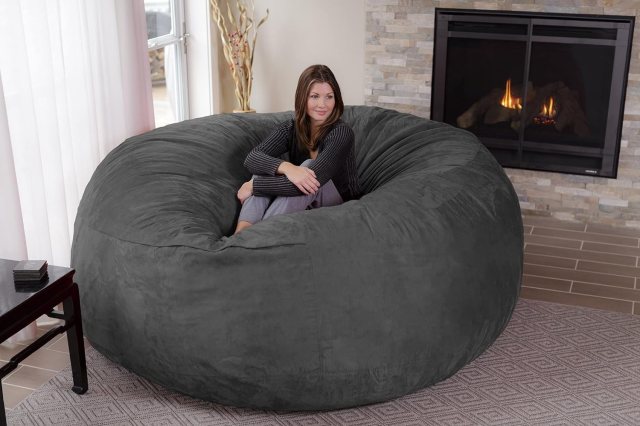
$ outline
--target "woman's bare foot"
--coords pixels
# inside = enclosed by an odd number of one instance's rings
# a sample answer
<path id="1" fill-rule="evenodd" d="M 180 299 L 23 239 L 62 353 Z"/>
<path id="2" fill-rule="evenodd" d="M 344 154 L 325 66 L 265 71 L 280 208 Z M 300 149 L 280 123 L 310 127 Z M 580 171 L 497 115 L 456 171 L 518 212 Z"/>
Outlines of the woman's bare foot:
<path id="1" fill-rule="evenodd" d="M 244 221 L 238 221 L 236 229 L 234 233 L 234 235 L 247 228 L 252 225 L 250 222 Z"/>

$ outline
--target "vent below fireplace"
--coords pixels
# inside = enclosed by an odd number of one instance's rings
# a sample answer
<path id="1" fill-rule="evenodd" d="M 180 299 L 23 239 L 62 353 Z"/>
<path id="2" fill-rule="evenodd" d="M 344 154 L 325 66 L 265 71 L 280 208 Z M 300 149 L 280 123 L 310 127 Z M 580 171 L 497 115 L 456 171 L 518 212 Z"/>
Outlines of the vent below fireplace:
<path id="1" fill-rule="evenodd" d="M 431 118 L 466 129 L 476 134 L 503 166 L 616 178 L 625 96 L 634 23 L 634 17 L 443 9 L 437 8 L 431 106 Z"/>

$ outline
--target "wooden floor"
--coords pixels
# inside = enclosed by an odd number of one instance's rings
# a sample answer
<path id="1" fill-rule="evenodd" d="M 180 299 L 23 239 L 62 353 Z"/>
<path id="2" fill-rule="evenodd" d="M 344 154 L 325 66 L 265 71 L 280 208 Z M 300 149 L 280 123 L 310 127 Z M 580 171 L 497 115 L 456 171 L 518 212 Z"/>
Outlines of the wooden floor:
<path id="1" fill-rule="evenodd" d="M 525 249 L 522 297 L 565 304 L 582 306 L 640 315 L 640 229 L 619 228 L 599 224 L 567 222 L 549 218 L 530 216 L 523 216 Z"/>

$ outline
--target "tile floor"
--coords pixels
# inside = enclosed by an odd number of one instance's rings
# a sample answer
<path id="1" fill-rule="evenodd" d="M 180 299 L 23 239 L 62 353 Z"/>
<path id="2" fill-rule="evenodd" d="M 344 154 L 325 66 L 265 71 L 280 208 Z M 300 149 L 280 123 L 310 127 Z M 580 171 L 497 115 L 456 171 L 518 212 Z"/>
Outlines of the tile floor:
<path id="1" fill-rule="evenodd" d="M 2 387 L 5 409 L 11 409 L 34 391 L 47 382 L 59 372 L 70 365 L 66 334 L 57 337 L 23 361 L 17 369 L 13 371 L 2 380 Z M 10 358 L 26 347 L 32 340 L 12 344 L 4 343 L 0 344 L 0 365 L 6 364 Z M 45 325 L 38 325 L 36 338 L 42 335 L 57 324 L 51 322 Z M 85 347 L 89 344 L 85 341 Z"/>
<path id="2" fill-rule="evenodd" d="M 624 229 L 595 224 L 575 223 L 534 216 L 524 216 L 524 236 L 525 248 L 522 296 L 526 298 L 602 309 L 640 315 L 640 230 Z M 11 409 L 69 364 L 66 336 L 62 335 L 25 360 L 21 365 L 2 381 L 5 408 Z M 4 364 L 28 342 L 20 344 L 0 344 L 0 365 Z M 51 326 L 38 326 L 38 335 L 44 334 Z"/>
<path id="3" fill-rule="evenodd" d="M 543 217 L 525 216 L 523 219 L 525 248 L 522 296 L 526 298 L 640 315 L 640 229 L 619 228 L 598 224 L 570 222 Z"/>

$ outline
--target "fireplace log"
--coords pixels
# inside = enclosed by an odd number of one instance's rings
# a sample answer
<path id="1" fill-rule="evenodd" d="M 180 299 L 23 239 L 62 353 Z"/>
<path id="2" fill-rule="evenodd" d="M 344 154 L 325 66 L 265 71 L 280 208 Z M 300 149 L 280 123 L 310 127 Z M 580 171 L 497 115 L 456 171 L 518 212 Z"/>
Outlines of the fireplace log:
<path id="1" fill-rule="evenodd" d="M 553 97 L 557 106 L 558 110 L 554 125 L 559 132 L 570 131 L 581 137 L 590 136 L 590 131 L 586 115 L 580 105 L 578 93 L 570 89 L 563 82 L 559 81 L 535 88 L 529 81 L 527 88 L 527 108 L 524 120 L 525 126 L 533 123 L 535 117 L 540 116 L 544 105 Z M 503 122 L 510 122 L 510 127 L 518 132 L 522 121 L 521 112 L 517 109 L 503 107 L 500 103 L 505 93 L 504 89 L 496 88 L 477 101 L 456 119 L 458 127 L 466 129 L 471 127 L 480 122 L 491 125 Z M 512 95 L 517 98 L 521 98 L 522 86 L 514 88 Z"/>
<path id="2" fill-rule="evenodd" d="M 517 120 L 519 116 L 519 111 L 512 108 L 508 108 L 504 107 L 498 103 L 493 105 L 486 111 L 483 122 L 486 124 L 496 124 L 501 122 Z"/>
<path id="3" fill-rule="evenodd" d="M 530 125 L 533 121 L 535 117 L 540 115 L 544 105 L 556 91 L 558 91 L 564 84 L 560 82 L 555 82 L 540 87 L 536 89 L 535 97 L 528 102 L 526 106 L 526 112 L 524 121 L 525 125 Z M 511 121 L 511 127 L 514 131 L 518 132 L 522 122 L 521 117 L 519 116 Z M 556 104 L 558 99 L 556 95 Z"/>
<path id="4" fill-rule="evenodd" d="M 501 97 L 503 96 L 503 89 L 493 89 L 490 93 L 476 102 L 467 110 L 456 119 L 458 127 L 465 129 L 472 127 L 478 121 L 484 117 L 488 109 L 495 105 L 499 105 Z"/>
<path id="5" fill-rule="evenodd" d="M 525 125 L 530 125 L 533 121 L 535 117 L 540 115 L 544 105 L 553 97 L 557 106 L 558 110 L 554 126 L 559 132 L 570 131 L 581 137 L 585 137 L 591 135 L 586 116 L 580 105 L 578 92 L 570 90 L 563 82 L 558 81 L 543 86 L 537 89 L 535 98 L 527 104 L 527 110 L 526 114 Z M 511 127 L 517 132 L 521 123 L 518 116 L 511 123 Z"/>
<path id="6" fill-rule="evenodd" d="M 500 103 L 505 93 L 504 88 L 496 88 L 480 99 L 456 119 L 458 127 L 466 129 L 481 121 L 485 124 L 496 124 L 502 122 L 508 122 L 518 119 L 519 113 L 517 109 L 503 107 Z M 535 90 L 530 82 L 527 83 L 527 100 L 529 101 L 535 97 Z M 517 98 L 522 99 L 522 85 L 514 87 L 512 95 Z"/>
<path id="7" fill-rule="evenodd" d="M 558 95 L 559 102 L 562 102 L 562 107 L 559 111 L 555 126 L 558 131 L 563 131 L 567 128 L 572 129 L 575 134 L 581 137 L 586 137 L 590 135 L 590 131 L 587 118 L 578 101 L 578 93 L 565 86 L 559 90 Z"/>

